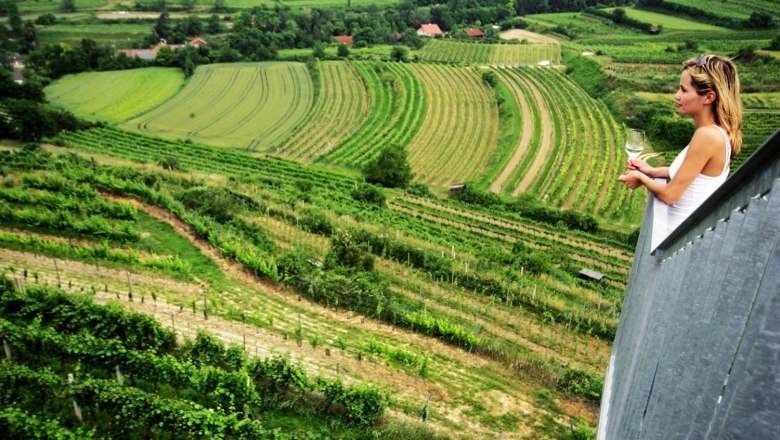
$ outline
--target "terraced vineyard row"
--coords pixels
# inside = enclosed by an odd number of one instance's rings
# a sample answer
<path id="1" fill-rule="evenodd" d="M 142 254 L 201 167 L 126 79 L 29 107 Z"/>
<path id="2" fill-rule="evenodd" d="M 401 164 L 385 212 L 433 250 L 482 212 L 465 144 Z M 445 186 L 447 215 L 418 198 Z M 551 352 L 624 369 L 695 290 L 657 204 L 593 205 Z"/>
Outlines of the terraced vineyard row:
<path id="1" fill-rule="evenodd" d="M 591 98 L 580 88 L 555 69 L 497 69 L 499 76 L 509 87 L 527 117 L 532 120 L 525 127 L 533 126 L 538 135 L 523 134 L 518 151 L 528 151 L 509 163 L 493 186 L 515 195 L 529 190 L 541 199 L 563 208 L 573 208 L 614 218 L 634 218 L 644 200 L 642 194 L 632 192 L 614 183 L 623 166 L 619 145 L 622 138 L 622 131 L 603 104 Z"/>
<path id="2" fill-rule="evenodd" d="M 354 62 L 353 65 L 359 73 L 368 91 L 369 101 L 368 113 L 358 128 L 340 141 L 331 151 L 320 158 L 324 162 L 359 167 L 376 156 L 385 145 L 394 144 L 402 146 L 408 145 L 420 129 L 426 110 L 426 104 L 423 87 L 419 80 L 405 64 L 395 63 Z"/>
<path id="3" fill-rule="evenodd" d="M 166 103 L 142 117 L 128 121 L 122 126 L 146 133 L 176 138 L 191 139 L 216 145 L 260 149 L 268 148 L 289 135 L 291 131 L 308 113 L 313 99 L 311 79 L 304 65 L 293 63 L 250 63 L 238 65 L 208 65 L 199 67 L 193 77 L 184 89 Z"/>
<path id="4" fill-rule="evenodd" d="M 370 109 L 369 92 L 361 77 L 352 64 L 341 61 L 326 61 L 320 65 L 321 79 L 320 93 L 317 103 L 304 121 L 297 127 L 292 136 L 273 149 L 281 155 L 307 163 L 313 162 L 336 147 L 343 138 L 358 130 L 366 118 Z"/>
<path id="5" fill-rule="evenodd" d="M 211 174 L 219 174 L 231 176 L 250 176 L 259 181 L 265 179 L 266 183 L 272 185 L 289 178 L 306 180 L 321 187 L 344 190 L 353 187 L 353 181 L 343 176 L 303 166 L 295 162 L 279 159 L 266 159 L 252 156 L 233 150 L 190 143 L 186 143 L 150 137 L 112 128 L 97 128 L 89 130 L 76 132 L 64 132 L 50 141 L 93 154 L 105 154 L 142 163 L 157 162 L 166 158 L 175 158 L 184 169 Z"/>
<path id="6" fill-rule="evenodd" d="M 478 73 L 472 70 L 445 66 L 415 65 L 412 69 L 424 85 L 425 99 L 428 104 L 423 128 L 408 147 L 409 159 L 416 180 L 439 187 L 472 179 L 476 180 L 483 173 L 491 156 L 497 145 L 498 127 L 498 112 L 491 90 L 485 85 Z"/>
<path id="7" fill-rule="evenodd" d="M 416 56 L 423 60 L 439 62 L 501 66 L 517 66 L 523 64 L 534 65 L 545 59 L 553 64 L 560 64 L 561 58 L 560 45 L 554 44 L 490 44 L 467 42 L 432 40 L 421 49 L 415 52 Z"/>

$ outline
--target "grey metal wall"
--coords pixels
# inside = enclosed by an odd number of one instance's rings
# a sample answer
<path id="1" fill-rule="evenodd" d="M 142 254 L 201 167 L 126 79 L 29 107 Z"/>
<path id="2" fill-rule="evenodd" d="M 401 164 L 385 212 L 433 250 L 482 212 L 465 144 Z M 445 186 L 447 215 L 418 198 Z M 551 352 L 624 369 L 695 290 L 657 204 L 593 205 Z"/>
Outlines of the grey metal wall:
<path id="1" fill-rule="evenodd" d="M 605 383 L 598 432 L 598 439 L 780 439 L 780 243 L 780 134 L 779 130 L 707 201 L 655 249 L 651 248 L 654 204 L 660 202 L 651 197 L 647 207 Z"/>

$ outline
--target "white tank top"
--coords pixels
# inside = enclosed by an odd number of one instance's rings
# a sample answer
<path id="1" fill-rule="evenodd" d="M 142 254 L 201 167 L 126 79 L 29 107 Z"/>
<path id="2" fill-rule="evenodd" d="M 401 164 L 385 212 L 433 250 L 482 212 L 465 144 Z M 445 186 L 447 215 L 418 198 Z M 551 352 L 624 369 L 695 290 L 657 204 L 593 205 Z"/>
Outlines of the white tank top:
<path id="1" fill-rule="evenodd" d="M 725 165 L 723 171 L 719 176 L 708 176 L 700 173 L 691 183 L 686 189 L 678 202 L 668 207 L 667 228 L 669 233 L 675 229 L 718 188 L 724 183 L 729 174 L 729 170 L 731 147 L 729 138 L 726 132 L 721 127 L 716 126 L 722 133 L 725 139 L 726 155 Z M 686 156 L 688 149 L 687 145 L 678 156 L 674 160 L 669 169 L 669 176 L 673 179 L 681 166 Z"/>

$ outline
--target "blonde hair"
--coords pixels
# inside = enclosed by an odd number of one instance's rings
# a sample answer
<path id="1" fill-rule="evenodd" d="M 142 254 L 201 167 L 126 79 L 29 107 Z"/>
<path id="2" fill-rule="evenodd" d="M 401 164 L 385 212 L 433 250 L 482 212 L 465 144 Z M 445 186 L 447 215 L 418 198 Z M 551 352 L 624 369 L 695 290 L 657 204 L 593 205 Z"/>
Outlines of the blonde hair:
<path id="1" fill-rule="evenodd" d="M 732 150 L 732 156 L 738 154 L 742 145 L 742 107 L 740 99 L 740 83 L 736 68 L 730 59 L 714 55 L 703 55 L 695 59 L 690 59 L 683 62 L 684 69 L 689 73 L 693 84 L 698 94 L 703 95 L 710 91 L 714 91 L 716 96 L 712 106 L 716 124 L 725 129 L 729 136 Z"/>

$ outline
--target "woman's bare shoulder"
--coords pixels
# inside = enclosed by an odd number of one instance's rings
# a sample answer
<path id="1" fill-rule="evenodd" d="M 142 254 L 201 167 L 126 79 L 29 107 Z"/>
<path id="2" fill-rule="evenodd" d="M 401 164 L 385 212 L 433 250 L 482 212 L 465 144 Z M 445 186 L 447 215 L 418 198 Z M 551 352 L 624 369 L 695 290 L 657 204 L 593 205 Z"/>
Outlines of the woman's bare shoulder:
<path id="1" fill-rule="evenodd" d="M 725 146 L 725 138 L 719 128 L 713 125 L 697 128 L 690 143 L 690 149 L 709 151 L 717 151 Z"/>

